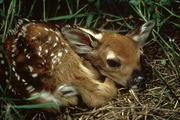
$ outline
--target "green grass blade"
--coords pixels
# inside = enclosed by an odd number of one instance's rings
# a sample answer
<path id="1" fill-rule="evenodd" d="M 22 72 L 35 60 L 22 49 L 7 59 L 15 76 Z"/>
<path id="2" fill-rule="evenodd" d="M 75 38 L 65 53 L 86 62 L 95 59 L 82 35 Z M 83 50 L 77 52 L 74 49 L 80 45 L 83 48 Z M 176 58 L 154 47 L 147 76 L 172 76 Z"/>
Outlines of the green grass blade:
<path id="1" fill-rule="evenodd" d="M 174 46 L 174 42 L 175 40 L 174 39 L 170 39 L 170 44 L 172 52 L 172 53 L 174 64 L 178 74 L 178 79 L 179 81 L 178 81 L 180 85 L 180 67 L 179 68 L 180 65 L 178 61 L 178 58 L 175 51 Z"/>
<path id="2" fill-rule="evenodd" d="M 88 16 L 87 15 L 86 24 L 84 25 L 89 26 L 90 26 L 93 20 L 94 15 L 92 14 Z"/>
<path id="3" fill-rule="evenodd" d="M 42 108 L 53 107 L 57 107 L 58 105 L 54 103 L 47 103 L 43 104 L 39 104 L 25 105 L 21 105 L 15 106 L 17 105 L 11 106 L 11 108 L 24 109 L 29 109 Z"/>
<path id="4" fill-rule="evenodd" d="M 32 15 L 32 14 L 36 1 L 37 0 L 34 0 L 33 4 L 32 4 L 29 12 L 28 13 L 27 19 L 28 18 Z"/>

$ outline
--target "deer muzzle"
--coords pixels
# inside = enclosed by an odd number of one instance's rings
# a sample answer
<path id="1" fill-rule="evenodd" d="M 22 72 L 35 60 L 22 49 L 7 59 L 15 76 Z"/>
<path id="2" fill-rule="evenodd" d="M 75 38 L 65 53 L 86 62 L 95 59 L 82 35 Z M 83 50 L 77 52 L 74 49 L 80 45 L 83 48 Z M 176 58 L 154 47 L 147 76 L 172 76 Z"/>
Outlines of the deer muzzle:
<path id="1" fill-rule="evenodd" d="M 128 83 L 128 87 L 133 89 L 136 90 L 141 90 L 146 88 L 146 81 L 144 77 L 139 70 L 135 69 L 136 70 L 133 70 L 131 77 L 127 82 Z"/>

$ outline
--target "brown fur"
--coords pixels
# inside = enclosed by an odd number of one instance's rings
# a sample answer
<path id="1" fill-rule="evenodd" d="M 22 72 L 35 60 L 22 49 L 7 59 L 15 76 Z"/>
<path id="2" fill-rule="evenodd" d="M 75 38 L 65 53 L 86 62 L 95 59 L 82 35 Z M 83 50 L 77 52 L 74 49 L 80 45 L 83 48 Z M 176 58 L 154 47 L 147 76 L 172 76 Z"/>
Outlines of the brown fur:
<path id="1" fill-rule="evenodd" d="M 104 70 L 105 71 L 111 76 L 116 79 L 116 82 L 122 85 L 126 86 L 127 83 L 126 83 L 130 76 L 133 70 L 136 69 L 140 70 L 140 50 L 135 42 L 130 37 L 124 36 L 118 34 L 110 33 L 104 33 L 103 36 L 103 41 L 99 43 L 100 45 L 96 51 L 97 51 L 96 54 L 92 54 L 89 56 L 85 56 L 90 62 L 99 68 Z M 124 66 L 119 69 L 107 69 L 106 61 L 106 57 L 107 55 L 110 50 L 116 53 L 117 58 L 120 59 L 121 63 Z"/>

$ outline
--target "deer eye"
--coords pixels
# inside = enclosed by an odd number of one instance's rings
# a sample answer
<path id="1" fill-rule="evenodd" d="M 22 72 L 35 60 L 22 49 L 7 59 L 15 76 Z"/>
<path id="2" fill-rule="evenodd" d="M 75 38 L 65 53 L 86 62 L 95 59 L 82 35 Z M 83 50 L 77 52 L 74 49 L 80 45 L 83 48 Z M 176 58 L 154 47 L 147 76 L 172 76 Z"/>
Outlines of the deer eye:
<path id="1" fill-rule="evenodd" d="M 119 63 L 120 62 L 113 59 L 109 59 L 108 58 L 107 63 L 110 67 L 120 67 L 121 64 Z"/>

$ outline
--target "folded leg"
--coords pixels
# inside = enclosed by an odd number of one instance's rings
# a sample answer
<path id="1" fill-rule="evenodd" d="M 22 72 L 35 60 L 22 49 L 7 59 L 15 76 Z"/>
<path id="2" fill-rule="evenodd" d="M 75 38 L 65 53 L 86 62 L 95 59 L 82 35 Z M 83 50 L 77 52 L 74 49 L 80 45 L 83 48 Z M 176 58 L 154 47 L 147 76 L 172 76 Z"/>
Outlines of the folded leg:
<path id="1" fill-rule="evenodd" d="M 69 97 L 78 95 L 78 93 L 75 87 L 73 86 L 67 86 L 65 83 L 64 85 L 60 86 L 58 90 L 60 90 L 58 91 L 63 93 L 63 97 Z"/>

